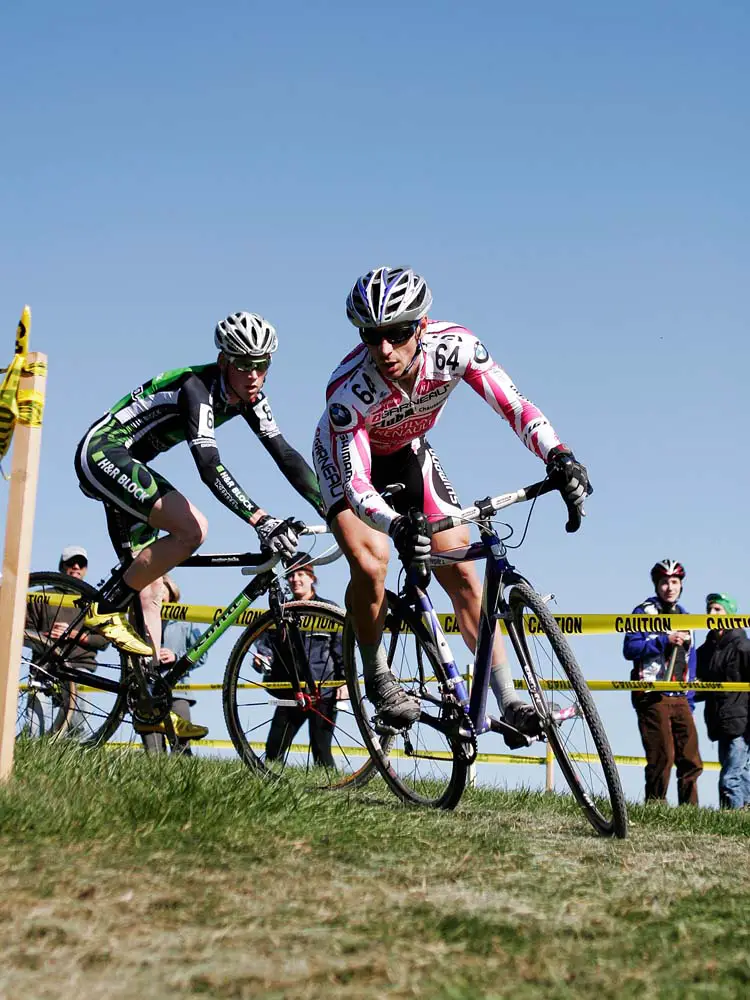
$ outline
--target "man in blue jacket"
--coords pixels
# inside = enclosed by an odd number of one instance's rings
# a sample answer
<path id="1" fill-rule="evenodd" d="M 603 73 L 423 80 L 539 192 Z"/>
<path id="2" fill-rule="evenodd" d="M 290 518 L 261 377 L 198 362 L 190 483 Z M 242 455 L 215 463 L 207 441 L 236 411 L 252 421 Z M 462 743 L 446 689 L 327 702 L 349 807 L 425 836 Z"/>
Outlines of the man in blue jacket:
<path id="1" fill-rule="evenodd" d="M 697 780 L 703 769 L 693 717 L 694 698 L 693 692 L 633 692 L 632 698 L 647 761 L 645 769 L 645 801 L 666 800 L 672 765 L 676 765 L 679 804 L 698 804 Z M 685 631 L 652 632 L 636 632 L 625 634 L 623 656 L 633 663 L 630 679 L 658 681 L 695 679 L 696 660 L 692 633 Z M 656 616 L 687 613 L 677 601 L 681 595 L 685 571 L 679 562 L 665 558 L 651 568 L 651 578 L 657 593 L 634 609 L 634 614 Z"/>

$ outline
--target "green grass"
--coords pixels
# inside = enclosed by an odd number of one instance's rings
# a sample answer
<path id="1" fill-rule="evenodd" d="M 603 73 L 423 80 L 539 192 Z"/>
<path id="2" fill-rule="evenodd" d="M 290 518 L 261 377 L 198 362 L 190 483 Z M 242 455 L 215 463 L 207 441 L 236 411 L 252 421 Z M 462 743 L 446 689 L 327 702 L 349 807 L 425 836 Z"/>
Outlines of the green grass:
<path id="1" fill-rule="evenodd" d="M 619 842 L 598 840 L 570 799 L 531 792 L 472 791 L 453 814 L 404 809 L 378 781 L 357 794 L 311 792 L 301 778 L 273 784 L 254 778 L 241 764 L 201 759 L 173 760 L 33 743 L 18 749 L 14 779 L 0 790 L 0 998 L 92 997 L 337 998 L 425 997 L 446 1000 L 483 997 L 554 998 L 746 997 L 750 992 L 749 858 L 750 813 L 632 806 L 630 840 Z"/>

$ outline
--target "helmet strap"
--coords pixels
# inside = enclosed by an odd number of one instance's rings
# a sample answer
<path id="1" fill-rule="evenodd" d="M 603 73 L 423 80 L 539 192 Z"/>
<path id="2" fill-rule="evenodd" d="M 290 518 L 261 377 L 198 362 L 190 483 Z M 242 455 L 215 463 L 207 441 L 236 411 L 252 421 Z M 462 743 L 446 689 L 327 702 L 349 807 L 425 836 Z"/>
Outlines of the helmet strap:
<path id="1" fill-rule="evenodd" d="M 404 370 L 401 376 L 399 376 L 399 380 L 407 377 L 422 351 L 421 336 L 419 336 L 415 348 L 414 354 L 411 360 Z"/>

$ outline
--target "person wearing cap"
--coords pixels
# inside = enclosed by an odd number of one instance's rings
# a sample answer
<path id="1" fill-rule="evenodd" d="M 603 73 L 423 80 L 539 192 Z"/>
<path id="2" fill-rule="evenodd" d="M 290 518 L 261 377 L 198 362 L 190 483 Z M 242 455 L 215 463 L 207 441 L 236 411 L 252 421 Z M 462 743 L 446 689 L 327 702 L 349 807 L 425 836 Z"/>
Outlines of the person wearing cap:
<path id="1" fill-rule="evenodd" d="M 185 653 L 201 635 L 201 630 L 193 623 L 177 620 L 162 620 L 160 662 L 163 671 L 169 670 Z M 195 705 L 195 700 L 173 692 L 170 716 L 176 739 L 171 752 L 191 756 L 190 741 L 204 738 L 208 733 L 208 728 L 191 721 L 191 706 Z M 148 753 L 166 752 L 166 726 L 164 721 L 155 725 L 135 726 Z M 161 603 L 179 603 L 181 598 L 180 587 L 168 573 L 162 577 Z M 207 652 L 197 660 L 193 669 L 203 666 L 207 659 Z"/>
<path id="2" fill-rule="evenodd" d="M 705 702 L 704 717 L 709 739 L 718 744 L 718 754 L 721 767 L 719 779 L 719 807 L 726 809 L 739 809 L 750 804 L 750 692 L 711 693 L 699 690 L 695 696 Z M 697 680 L 713 682 L 750 682 L 750 641 L 742 628 L 724 628 L 718 625 L 709 631 L 705 641 L 697 650 Z M 737 603 L 727 594 L 714 592 L 706 596 L 706 615 L 737 615 Z"/>
<path id="3" fill-rule="evenodd" d="M 297 733 L 307 718 L 309 722 L 310 745 L 314 763 L 332 770 L 336 767 L 331 748 L 336 716 L 336 703 L 342 689 L 333 687 L 323 698 L 318 711 L 307 713 L 293 705 L 278 705 L 275 710 L 266 742 L 266 761 L 284 760 Z M 342 638 L 339 633 L 311 631 L 305 634 L 305 645 L 313 678 L 317 681 L 343 680 Z M 300 552 L 287 564 L 286 579 L 295 601 L 314 601 L 335 606 L 334 602 L 319 596 L 316 591 L 317 581 L 309 553 Z M 254 667 L 269 681 L 288 681 L 288 672 L 284 667 L 284 653 L 276 649 L 274 634 L 260 638 L 255 647 Z"/>
<path id="4" fill-rule="evenodd" d="M 70 663 L 76 667 L 92 671 L 96 671 L 96 654 L 109 645 L 109 641 L 103 636 L 87 630 L 69 632 L 70 638 L 76 638 L 77 647 L 70 652 Z M 79 545 L 69 545 L 62 549 L 58 564 L 59 573 L 84 581 L 88 570 L 88 558 L 86 549 Z M 48 617 L 45 623 L 40 623 L 38 616 L 35 622 L 37 629 L 53 639 L 58 639 L 67 630 L 69 625 L 79 614 L 78 609 L 74 607 L 63 607 L 54 609 L 54 621 L 50 621 Z"/>
<path id="5" fill-rule="evenodd" d="M 37 637 L 42 651 L 47 645 L 50 638 L 55 640 L 68 630 L 68 626 L 80 614 L 76 607 L 56 607 L 53 613 L 47 605 L 29 605 L 27 610 L 24 642 L 34 649 Z M 94 672 L 97 668 L 97 654 L 109 646 L 109 641 L 103 636 L 88 630 L 72 630 L 67 634 L 78 643 L 68 654 L 68 663 L 73 667 Z M 79 545 L 69 545 L 62 549 L 58 563 L 59 573 L 81 580 L 86 578 L 88 567 L 87 549 Z M 29 719 L 31 735 L 43 735 L 37 721 L 46 717 L 47 697 L 39 692 L 31 692 L 27 700 L 27 715 Z M 86 717 L 76 706 L 70 718 L 69 732 L 80 731 L 84 733 L 87 725 Z"/>
<path id="6" fill-rule="evenodd" d="M 88 566 L 88 561 L 87 550 L 83 547 L 79 545 L 71 545 L 65 547 L 61 553 L 58 567 L 59 571 L 73 577 L 80 579 L 84 579 L 86 575 Z"/>
<path id="7" fill-rule="evenodd" d="M 678 804 L 698 805 L 697 781 L 703 769 L 693 715 L 694 692 L 672 691 L 633 691 L 632 698 L 646 758 L 645 777 L 645 801 L 665 801 L 673 764 L 677 770 Z M 630 680 L 651 681 L 684 681 L 695 679 L 695 653 L 692 632 L 674 629 L 668 632 L 632 632 L 625 635 L 623 649 L 624 658 L 633 663 Z M 685 570 L 682 563 L 665 558 L 654 565 L 650 574 L 656 593 L 634 608 L 633 615 L 666 616 L 688 613 L 678 601 L 682 593 Z"/>

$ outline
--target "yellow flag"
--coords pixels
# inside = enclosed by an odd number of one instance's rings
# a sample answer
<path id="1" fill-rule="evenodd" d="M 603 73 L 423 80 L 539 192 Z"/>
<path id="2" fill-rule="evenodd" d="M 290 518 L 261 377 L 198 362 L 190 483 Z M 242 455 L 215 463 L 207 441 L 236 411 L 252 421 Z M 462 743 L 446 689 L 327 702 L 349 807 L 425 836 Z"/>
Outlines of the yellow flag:
<path id="1" fill-rule="evenodd" d="M 15 425 L 19 415 L 18 400 L 18 388 L 28 349 L 29 334 L 31 325 L 31 312 L 28 304 L 24 309 L 17 329 L 15 343 L 15 352 L 11 363 L 6 370 L 4 379 L 0 387 L 0 460 L 5 457 L 9 449 Z"/>

